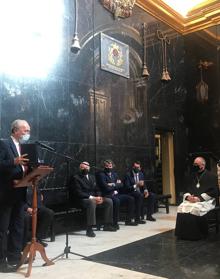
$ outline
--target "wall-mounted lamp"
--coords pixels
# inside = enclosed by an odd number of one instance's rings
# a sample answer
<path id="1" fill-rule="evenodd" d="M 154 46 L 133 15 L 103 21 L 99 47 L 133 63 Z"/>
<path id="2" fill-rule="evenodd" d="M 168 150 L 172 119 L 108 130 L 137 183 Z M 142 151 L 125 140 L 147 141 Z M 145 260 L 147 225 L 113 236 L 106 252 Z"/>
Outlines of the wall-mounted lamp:
<path id="1" fill-rule="evenodd" d="M 167 35 L 164 35 L 161 30 L 157 30 L 157 36 L 159 40 L 161 40 L 162 57 L 163 69 L 161 79 L 163 81 L 170 81 L 171 79 L 170 75 L 168 71 L 167 62 L 167 44 L 170 44 L 170 40 L 167 37 Z"/>
<path id="2" fill-rule="evenodd" d="M 208 69 L 209 67 L 213 65 L 213 62 L 208 61 L 204 61 L 200 60 L 198 66 L 198 67 L 200 71 L 200 81 L 196 86 L 196 93 L 197 101 L 203 104 L 207 102 L 208 100 L 208 93 L 209 87 L 208 89 L 208 84 L 204 82 L 203 77 L 203 71 Z"/>
<path id="3" fill-rule="evenodd" d="M 146 25 L 147 24 L 143 23 L 143 66 L 142 73 L 142 77 L 149 77 L 149 74 L 148 69 L 146 63 Z"/>
<path id="4" fill-rule="evenodd" d="M 81 49 L 78 36 L 77 30 L 78 16 L 77 1 L 77 0 L 74 1 L 75 5 L 75 26 L 74 35 L 72 40 L 72 44 L 70 49 L 72 53 L 77 54 L 80 50 Z"/>

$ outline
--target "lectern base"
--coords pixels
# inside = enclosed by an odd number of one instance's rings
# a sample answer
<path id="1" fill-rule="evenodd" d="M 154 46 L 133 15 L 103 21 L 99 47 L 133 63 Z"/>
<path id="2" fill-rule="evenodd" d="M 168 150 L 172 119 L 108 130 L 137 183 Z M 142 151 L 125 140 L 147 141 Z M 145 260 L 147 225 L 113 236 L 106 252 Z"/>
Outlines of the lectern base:
<path id="1" fill-rule="evenodd" d="M 48 259 L 46 255 L 45 249 L 44 249 L 43 245 L 37 242 L 32 240 L 33 241 L 25 246 L 22 257 L 20 262 L 18 266 L 19 269 L 27 260 L 28 258 L 28 269 L 26 275 L 25 273 L 25 277 L 29 277 L 31 273 L 32 268 L 32 264 L 35 257 L 37 251 L 40 253 L 42 258 L 45 262 L 46 263 L 42 266 L 46 266 L 53 265 L 54 263 L 54 262 Z"/>

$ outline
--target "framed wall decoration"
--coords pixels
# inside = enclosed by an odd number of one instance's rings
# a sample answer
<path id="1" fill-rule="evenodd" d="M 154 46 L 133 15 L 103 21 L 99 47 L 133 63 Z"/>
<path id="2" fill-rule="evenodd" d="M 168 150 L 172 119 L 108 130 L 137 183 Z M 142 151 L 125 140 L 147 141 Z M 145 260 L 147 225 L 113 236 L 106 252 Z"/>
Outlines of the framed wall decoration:
<path id="1" fill-rule="evenodd" d="M 129 78 L 130 77 L 129 72 L 129 46 L 109 36 L 102 33 L 101 34 L 101 69 L 107 71 L 111 72 L 115 74 L 123 76 L 127 78 Z"/>

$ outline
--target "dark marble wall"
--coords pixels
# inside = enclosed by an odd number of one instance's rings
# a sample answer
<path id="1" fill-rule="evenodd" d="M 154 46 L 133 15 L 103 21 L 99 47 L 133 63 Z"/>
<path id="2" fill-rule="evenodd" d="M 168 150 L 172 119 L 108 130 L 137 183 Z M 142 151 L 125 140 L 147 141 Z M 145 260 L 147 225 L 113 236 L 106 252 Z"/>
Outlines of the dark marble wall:
<path id="1" fill-rule="evenodd" d="M 210 28 L 208 34 L 201 31 L 186 36 L 185 41 L 185 59 L 187 71 L 186 74 L 186 84 L 188 92 L 186 106 L 186 123 L 189 128 L 189 153 L 201 153 L 208 159 L 211 157 L 217 160 L 220 158 L 220 150 L 219 146 L 220 136 L 220 113 L 219 109 L 220 101 L 219 95 L 220 89 L 220 82 L 219 78 L 220 74 L 219 41 L 220 30 L 218 25 Z M 203 80 L 208 86 L 208 100 L 204 102 L 199 102 L 197 95 L 196 87 L 199 83 L 201 79 L 200 75 L 200 71 L 198 68 L 199 60 L 206 61 L 213 63 L 208 68 L 203 70 Z"/>
<path id="2" fill-rule="evenodd" d="M 58 62 L 46 79 L 15 78 L 7 75 L 1 75 L 0 110 L 0 134 L 2 138 L 6 138 L 10 132 L 10 123 L 17 118 L 26 119 L 32 126 L 32 140 L 40 140 L 54 147 L 60 155 L 54 155 L 47 151 L 42 151 L 42 156 L 46 162 L 55 167 L 54 173 L 45 180 L 41 187 L 48 188 L 65 186 L 66 176 L 76 171 L 80 161 L 87 160 L 95 167 L 100 168 L 103 159 L 112 158 L 121 176 L 127 167 L 135 160 L 141 160 L 148 178 L 153 178 L 155 169 L 154 146 L 154 134 L 157 129 L 170 131 L 174 131 L 175 151 L 175 172 L 177 192 L 181 189 L 182 172 L 185 162 L 187 150 L 187 136 L 184 118 L 184 105 L 186 94 L 184 79 L 185 68 L 184 57 L 184 40 L 182 36 L 144 12 L 138 7 L 134 8 L 132 18 L 115 20 L 111 14 L 103 8 L 99 0 L 79 0 L 78 34 L 82 50 L 77 55 L 70 52 L 71 41 L 74 31 L 74 6 L 72 0 L 66 0 L 63 18 L 63 41 L 62 52 Z M 100 69 L 100 36 L 102 32 L 129 45 L 130 75 L 129 79 L 104 71 Z M 156 35 L 157 29 L 162 31 L 171 39 L 168 48 L 168 67 L 172 80 L 166 84 L 161 81 L 162 67 L 162 60 L 161 45 Z M 142 26 L 143 22 L 147 23 L 147 64 L 150 74 L 149 80 L 142 77 L 143 50 L 142 41 Z M 62 154 L 67 154 L 73 158 L 68 165 Z"/>

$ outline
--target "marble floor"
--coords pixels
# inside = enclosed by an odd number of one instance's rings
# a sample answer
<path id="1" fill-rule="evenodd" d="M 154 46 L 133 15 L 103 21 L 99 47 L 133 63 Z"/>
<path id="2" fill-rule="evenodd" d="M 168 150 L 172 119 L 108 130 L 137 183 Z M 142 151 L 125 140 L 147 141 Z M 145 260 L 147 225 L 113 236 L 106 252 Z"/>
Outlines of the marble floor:
<path id="1" fill-rule="evenodd" d="M 157 222 L 147 222 L 146 224 L 133 227 L 124 226 L 121 222 L 120 230 L 116 232 L 110 232 L 96 231 L 96 238 L 89 238 L 85 236 L 85 231 L 71 232 L 69 236 L 69 245 L 71 248 L 67 259 L 66 255 L 58 257 L 51 266 L 41 266 L 44 262 L 38 254 L 33 264 L 32 270 L 30 278 L 41 278 L 54 279 L 58 278 L 67 279 L 94 279 L 115 279 L 119 278 L 153 279 L 160 278 L 179 279 L 186 278 L 201 279 L 206 278 L 211 279 L 220 278 L 220 236 L 211 232 L 209 239 L 204 241 L 180 241 L 175 239 L 173 231 L 175 225 L 176 211 L 176 207 L 171 207 L 170 214 L 166 214 L 164 209 L 160 209 L 160 211 L 154 215 L 157 219 Z M 65 235 L 58 235 L 55 242 L 49 242 L 46 251 L 48 258 L 53 259 L 64 252 L 66 237 Z M 0 274 L 0 278 L 8 279 L 11 278 L 15 279 L 24 277 L 27 270 L 27 265 L 23 265 L 16 273 L 4 274 Z M 80 254 L 81 256 L 75 255 Z"/>

